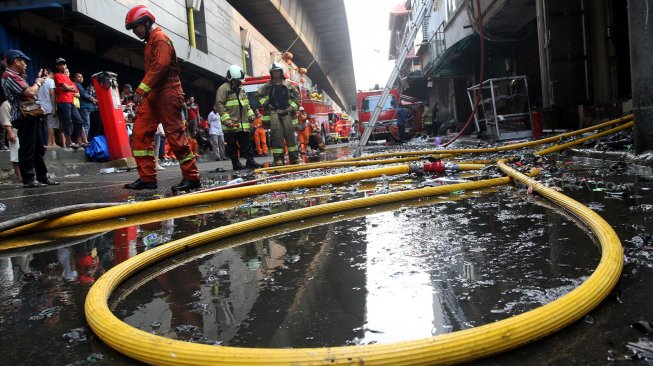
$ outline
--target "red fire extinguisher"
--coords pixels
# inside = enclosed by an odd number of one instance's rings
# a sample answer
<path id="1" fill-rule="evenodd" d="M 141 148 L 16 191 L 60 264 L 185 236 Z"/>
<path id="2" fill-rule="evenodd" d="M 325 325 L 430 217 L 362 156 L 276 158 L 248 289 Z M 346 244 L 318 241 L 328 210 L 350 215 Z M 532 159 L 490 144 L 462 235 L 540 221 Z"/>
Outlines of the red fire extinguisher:
<path id="1" fill-rule="evenodd" d="M 132 157 L 131 147 L 129 141 L 125 119 L 123 113 L 123 108 L 118 91 L 117 74 L 108 71 L 104 71 L 92 75 L 93 83 L 97 96 L 99 111 L 103 126 L 111 160 L 127 158 Z"/>
<path id="2" fill-rule="evenodd" d="M 538 139 L 542 138 L 543 134 L 543 130 L 541 118 L 541 114 L 537 111 L 533 111 L 531 114 L 532 124 L 532 134 L 534 139 Z"/>

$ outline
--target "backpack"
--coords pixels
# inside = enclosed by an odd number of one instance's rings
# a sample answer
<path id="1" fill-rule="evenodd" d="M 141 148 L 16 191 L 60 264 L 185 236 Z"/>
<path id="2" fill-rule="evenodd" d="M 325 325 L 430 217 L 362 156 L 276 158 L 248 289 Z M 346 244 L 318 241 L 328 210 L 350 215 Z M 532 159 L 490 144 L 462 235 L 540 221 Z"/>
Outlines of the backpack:
<path id="1" fill-rule="evenodd" d="M 110 159 L 108 144 L 104 135 L 97 135 L 92 138 L 90 145 L 86 147 L 86 153 L 89 157 L 95 161 L 109 161 Z"/>

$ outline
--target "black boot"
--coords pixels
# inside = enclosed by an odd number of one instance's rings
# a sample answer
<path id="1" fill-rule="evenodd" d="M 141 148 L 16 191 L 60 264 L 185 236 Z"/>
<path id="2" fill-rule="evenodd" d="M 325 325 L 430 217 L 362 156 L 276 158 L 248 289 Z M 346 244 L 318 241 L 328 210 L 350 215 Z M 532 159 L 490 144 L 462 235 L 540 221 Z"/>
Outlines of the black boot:
<path id="1" fill-rule="evenodd" d="M 201 188 L 201 181 L 197 180 L 198 181 L 194 181 L 188 180 L 184 178 L 180 183 L 172 187 L 173 192 L 174 191 L 188 191 L 188 190 Z"/>
<path id="2" fill-rule="evenodd" d="M 247 160 L 246 163 L 245 167 L 249 169 L 257 169 L 263 167 L 259 164 L 252 158 Z"/>
<path id="3" fill-rule="evenodd" d="M 157 182 L 146 182 L 142 181 L 138 178 L 137 180 L 131 183 L 127 184 L 124 185 L 124 188 L 134 190 L 153 189 L 157 189 Z"/>
<path id="4" fill-rule="evenodd" d="M 284 157 L 282 156 L 275 156 L 273 165 L 276 166 L 284 166 L 285 164 Z"/>
<path id="5" fill-rule="evenodd" d="M 289 156 L 290 164 L 298 164 L 300 163 L 299 154 L 296 152 L 292 152 L 288 154 L 290 155 Z"/>
<path id="6" fill-rule="evenodd" d="M 242 170 L 246 168 L 244 167 L 240 161 L 236 159 L 237 160 L 232 160 L 232 164 L 233 170 Z"/>

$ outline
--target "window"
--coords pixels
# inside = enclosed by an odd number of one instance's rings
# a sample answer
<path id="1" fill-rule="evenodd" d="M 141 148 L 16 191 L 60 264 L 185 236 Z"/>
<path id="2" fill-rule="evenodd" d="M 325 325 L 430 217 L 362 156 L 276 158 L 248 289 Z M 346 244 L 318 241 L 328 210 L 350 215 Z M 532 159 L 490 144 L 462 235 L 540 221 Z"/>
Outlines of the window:
<path id="1" fill-rule="evenodd" d="M 456 10 L 463 2 L 463 0 L 446 0 L 446 2 L 447 20 L 450 20 Z"/>
<path id="2" fill-rule="evenodd" d="M 373 111 L 376 107 L 381 96 L 369 96 L 364 98 L 362 102 L 361 111 L 364 112 L 369 112 Z M 396 108 L 397 103 L 395 98 L 393 95 L 389 95 L 385 102 L 383 110 L 387 110 Z"/>
<path id="3" fill-rule="evenodd" d="M 194 22 L 194 26 L 196 43 L 196 47 L 197 49 L 206 53 L 208 52 L 208 45 L 206 25 L 205 8 L 204 4 L 198 9 L 193 9 L 195 10 L 193 18 Z"/>

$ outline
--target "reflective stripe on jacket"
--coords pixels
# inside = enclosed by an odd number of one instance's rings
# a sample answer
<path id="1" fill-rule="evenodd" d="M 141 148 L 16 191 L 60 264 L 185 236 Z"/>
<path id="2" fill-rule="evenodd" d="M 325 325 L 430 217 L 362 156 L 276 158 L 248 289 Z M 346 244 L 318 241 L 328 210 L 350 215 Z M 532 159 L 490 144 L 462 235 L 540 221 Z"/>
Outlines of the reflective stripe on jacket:
<path id="1" fill-rule="evenodd" d="M 261 106 L 265 108 L 265 111 L 262 120 L 269 123 L 270 106 L 269 105 L 271 94 L 274 90 L 273 85 L 273 81 L 269 81 L 261 86 L 257 91 L 256 98 Z M 288 89 L 288 105 L 295 110 L 291 113 L 293 125 L 297 125 L 298 123 L 295 112 L 299 109 L 299 92 L 295 86 L 286 80 L 285 79 L 280 83 Z"/>
<path id="2" fill-rule="evenodd" d="M 224 133 L 243 131 L 249 131 L 250 127 L 249 119 L 254 117 L 254 113 L 250 106 L 246 93 L 242 87 L 232 88 L 231 82 L 226 82 L 219 87 L 216 93 L 216 97 L 214 109 L 221 119 Z M 229 124 L 238 124 L 238 127 L 228 127 Z"/>

